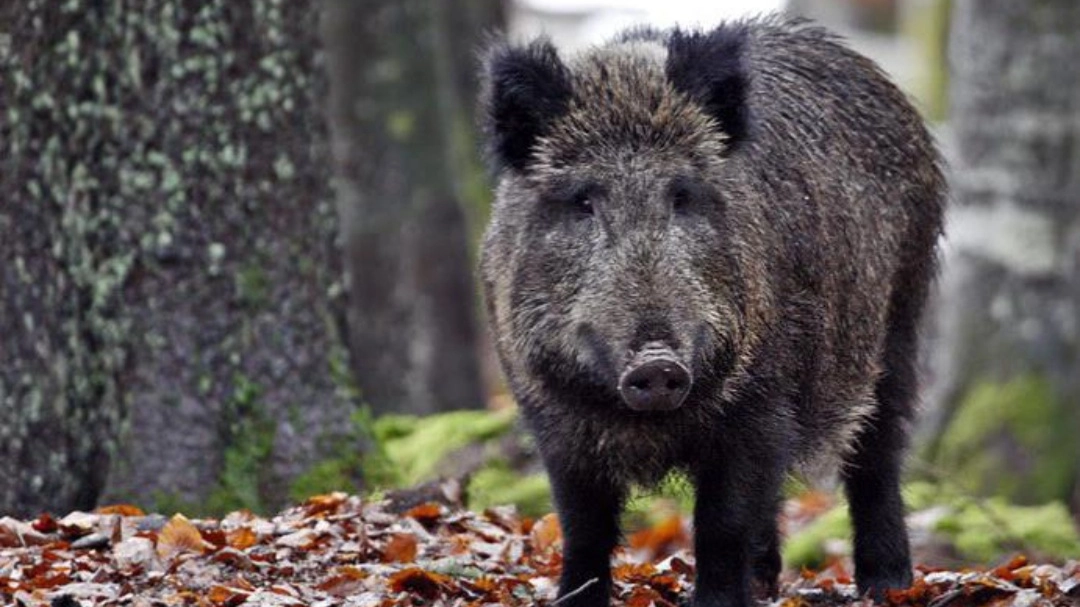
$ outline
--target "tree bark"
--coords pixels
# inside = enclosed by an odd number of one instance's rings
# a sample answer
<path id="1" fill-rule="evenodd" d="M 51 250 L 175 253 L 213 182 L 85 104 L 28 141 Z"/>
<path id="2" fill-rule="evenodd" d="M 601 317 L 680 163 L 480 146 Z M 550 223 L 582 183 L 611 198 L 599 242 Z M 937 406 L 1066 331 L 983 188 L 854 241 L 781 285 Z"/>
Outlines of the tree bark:
<path id="1" fill-rule="evenodd" d="M 287 501 L 290 480 L 333 451 L 354 407 L 346 379 L 335 381 L 332 367 L 348 369 L 347 353 L 337 335 L 341 315 L 337 221 L 329 191 L 329 166 L 322 109 L 326 78 L 319 64 L 316 8 L 311 2 L 147 0 L 139 2 L 5 2 L 9 16 L 0 25 L 12 38 L 0 78 L 0 158 L 4 158 L 0 179 L 0 335 L 0 511 L 24 514 L 92 507 L 101 494 L 146 505 L 214 502 L 219 507 L 275 507 Z"/>
<path id="2" fill-rule="evenodd" d="M 1080 432 L 1080 113 L 1080 37 L 1080 5 L 1073 0 L 1046 0 L 1021 4 L 1007 0 L 957 0 L 953 16 L 949 55 L 952 68 L 950 121 L 956 149 L 951 168 L 955 205 L 950 222 L 941 288 L 938 356 L 931 366 L 935 377 L 930 396 L 932 455 L 949 459 L 990 458 L 975 480 L 985 492 L 1002 491 L 1019 500 L 1070 499 L 1079 513 L 1076 490 L 1080 458 L 1075 438 Z M 986 423 L 988 435 L 978 440 L 956 439 L 958 426 Z M 1018 426 L 995 426 L 994 417 L 1013 419 Z M 1022 420 L 1025 415 L 1039 416 L 1038 420 Z"/>
<path id="3" fill-rule="evenodd" d="M 473 49 L 479 41 L 482 21 L 498 3 L 488 0 L 451 5 L 421 0 L 383 0 L 364 3 L 330 0 L 324 4 L 323 33 L 331 84 L 329 107 L 338 210 L 344 234 L 344 265 L 347 278 L 349 343 L 353 368 L 364 400 L 376 412 L 429 413 L 484 405 L 479 375 L 475 288 L 468 242 L 469 220 L 477 221 L 476 204 L 466 205 L 483 183 L 472 141 Z"/>

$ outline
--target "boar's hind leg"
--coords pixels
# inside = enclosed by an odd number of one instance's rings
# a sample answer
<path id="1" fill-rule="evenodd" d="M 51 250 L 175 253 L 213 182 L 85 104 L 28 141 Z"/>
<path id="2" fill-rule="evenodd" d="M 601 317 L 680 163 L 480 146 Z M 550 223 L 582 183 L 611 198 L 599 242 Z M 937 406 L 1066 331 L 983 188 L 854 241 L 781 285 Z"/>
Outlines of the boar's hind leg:
<path id="1" fill-rule="evenodd" d="M 912 576 L 907 533 L 904 520 L 904 509 L 899 489 L 900 457 L 902 443 L 901 430 L 896 428 L 900 420 L 875 417 L 860 437 L 858 450 L 849 460 L 845 472 L 845 482 L 854 529 L 854 555 L 856 579 L 860 593 L 870 592 L 875 599 L 882 598 L 885 590 L 910 587 Z"/>
<path id="2" fill-rule="evenodd" d="M 564 539 L 563 568 L 559 586 L 559 597 L 567 597 L 559 603 L 560 607 L 595 607 L 608 605 L 611 585 L 610 555 L 618 540 L 619 531 L 618 520 L 622 504 L 623 489 L 614 483 L 549 464 L 548 469 Z"/>
<path id="3" fill-rule="evenodd" d="M 874 598 L 881 599 L 886 589 L 905 588 L 911 585 L 912 578 L 908 539 L 904 518 L 904 508 L 899 488 L 903 454 L 906 446 L 906 426 L 914 405 L 916 385 L 915 355 L 916 347 L 915 318 L 905 318 L 903 322 L 892 322 L 886 346 L 884 372 L 876 387 L 877 411 L 857 438 L 856 449 L 846 462 L 844 477 L 854 529 L 854 556 L 857 586 L 862 593 L 870 592 Z"/>

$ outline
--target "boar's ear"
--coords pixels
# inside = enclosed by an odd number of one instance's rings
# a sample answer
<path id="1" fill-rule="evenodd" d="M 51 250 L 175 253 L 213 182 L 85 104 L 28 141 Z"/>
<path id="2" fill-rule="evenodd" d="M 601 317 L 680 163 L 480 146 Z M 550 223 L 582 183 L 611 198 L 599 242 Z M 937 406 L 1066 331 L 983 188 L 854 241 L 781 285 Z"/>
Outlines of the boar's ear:
<path id="1" fill-rule="evenodd" d="M 498 42 L 490 48 L 485 57 L 482 76 L 481 120 L 489 154 L 496 170 L 509 167 L 519 171 L 524 170 L 531 156 L 534 145 L 550 123 L 567 111 L 572 91 L 569 71 L 559 58 L 555 49 L 549 40 L 540 39 L 522 48 Z"/>
<path id="2" fill-rule="evenodd" d="M 745 65 L 744 54 L 747 36 L 747 28 L 739 24 L 722 26 L 707 33 L 676 30 L 671 33 L 668 39 L 668 56 L 665 67 L 668 78 L 674 87 L 702 104 L 708 113 L 719 122 L 723 131 L 729 138 L 729 147 L 734 148 L 747 138 L 750 120 L 748 102 L 749 75 Z"/>

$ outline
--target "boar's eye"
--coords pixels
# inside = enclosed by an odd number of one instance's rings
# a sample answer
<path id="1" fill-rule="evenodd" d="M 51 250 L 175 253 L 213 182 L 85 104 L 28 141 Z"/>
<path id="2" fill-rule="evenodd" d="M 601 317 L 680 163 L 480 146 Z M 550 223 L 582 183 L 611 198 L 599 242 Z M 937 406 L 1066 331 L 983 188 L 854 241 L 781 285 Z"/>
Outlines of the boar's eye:
<path id="1" fill-rule="evenodd" d="M 691 194 L 687 188 L 683 187 L 674 187 L 671 193 L 671 196 L 673 207 L 676 211 L 683 211 L 690 203 Z"/>
<path id="2" fill-rule="evenodd" d="M 706 186 L 698 181 L 692 178 L 684 176 L 675 177 L 669 184 L 668 189 L 668 197 L 671 202 L 674 211 L 680 213 L 688 211 L 696 203 L 702 200 L 710 197 Z"/>
<path id="3" fill-rule="evenodd" d="M 570 203 L 573 206 L 578 210 L 585 213 L 592 214 L 593 210 L 592 198 L 595 193 L 590 189 L 579 189 L 573 193 Z"/>
<path id="4" fill-rule="evenodd" d="M 590 182 L 564 182 L 558 184 L 547 193 L 548 203 L 577 213 L 589 215 L 593 214 L 594 208 L 594 200 L 602 193 L 602 189 L 598 184 Z"/>

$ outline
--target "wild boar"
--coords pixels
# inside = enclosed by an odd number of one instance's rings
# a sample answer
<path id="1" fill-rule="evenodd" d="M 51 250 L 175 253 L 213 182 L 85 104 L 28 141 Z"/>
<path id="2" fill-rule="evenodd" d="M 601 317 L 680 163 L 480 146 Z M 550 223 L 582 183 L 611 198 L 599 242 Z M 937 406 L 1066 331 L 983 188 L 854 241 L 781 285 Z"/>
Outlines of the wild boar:
<path id="1" fill-rule="evenodd" d="M 481 265 L 487 309 L 502 366 L 546 465 L 565 538 L 560 596 L 572 595 L 561 605 L 607 605 L 610 592 L 609 556 L 619 537 L 618 517 L 629 485 L 654 483 L 671 469 L 683 469 L 695 483 L 696 606 L 749 606 L 754 581 L 774 591 L 780 564 L 776 518 L 782 479 L 798 466 L 838 466 L 851 505 L 857 587 L 876 596 L 911 583 L 911 566 L 899 484 L 908 423 L 915 405 L 918 322 L 933 277 L 946 194 L 938 153 L 918 113 L 876 66 L 818 27 L 777 16 L 723 24 L 710 31 L 638 29 L 565 60 L 545 38 L 521 46 L 497 41 L 484 56 L 481 120 L 497 184 L 493 215 L 483 243 Z"/>

